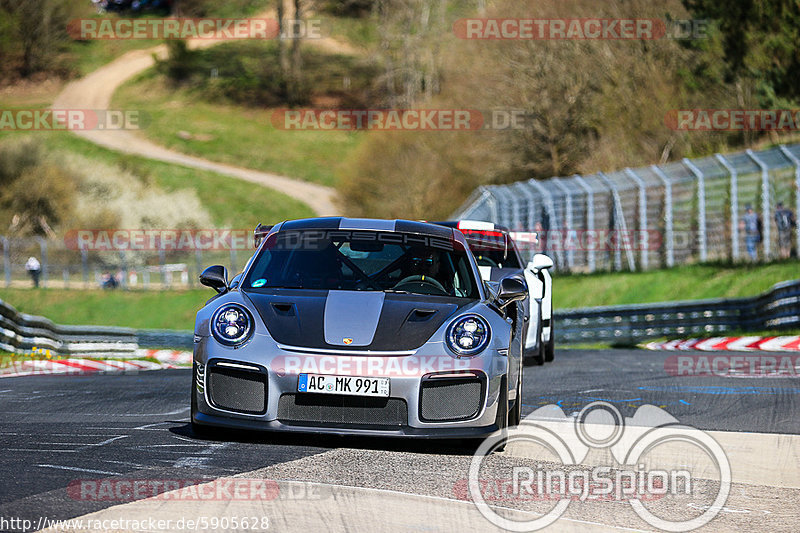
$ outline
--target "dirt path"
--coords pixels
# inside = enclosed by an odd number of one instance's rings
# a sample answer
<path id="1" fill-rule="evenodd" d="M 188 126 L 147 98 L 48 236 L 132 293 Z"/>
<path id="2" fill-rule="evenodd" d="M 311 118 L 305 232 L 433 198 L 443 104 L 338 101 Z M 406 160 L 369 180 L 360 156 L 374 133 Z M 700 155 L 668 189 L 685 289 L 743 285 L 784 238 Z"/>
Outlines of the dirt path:
<path id="1" fill-rule="evenodd" d="M 279 175 L 216 162 L 182 153 L 163 147 L 129 131 L 86 130 L 74 133 L 94 143 L 113 150 L 145 157 L 151 159 L 214 172 L 244 180 L 277 190 L 307 204 L 320 216 L 333 215 L 340 211 L 334 204 L 335 192 L 332 188 Z M 154 55 L 160 58 L 166 57 L 167 51 L 164 44 L 152 48 L 128 52 L 117 59 L 84 77 L 68 84 L 56 98 L 52 109 L 83 109 L 104 110 L 109 108 L 112 96 L 116 89 L 128 80 L 154 65 Z M 337 53 L 352 53 L 351 47 L 328 38 L 308 42 Z M 205 48 L 223 42 L 219 40 L 202 40 L 192 39 L 187 44 L 191 49 Z M 271 11 L 258 16 L 262 18 L 274 16 Z"/>

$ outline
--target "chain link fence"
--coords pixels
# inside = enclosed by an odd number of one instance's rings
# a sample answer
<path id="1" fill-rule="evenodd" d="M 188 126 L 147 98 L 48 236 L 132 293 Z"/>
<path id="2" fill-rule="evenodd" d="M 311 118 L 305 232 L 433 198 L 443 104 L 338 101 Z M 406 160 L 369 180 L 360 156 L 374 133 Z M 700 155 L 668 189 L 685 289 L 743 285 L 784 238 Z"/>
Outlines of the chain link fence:
<path id="1" fill-rule="evenodd" d="M 800 246 L 800 231 L 779 229 L 774 216 L 778 202 L 795 213 L 800 203 L 800 143 L 761 151 L 747 151 L 724 155 L 720 154 L 661 165 L 582 176 L 578 175 L 479 187 L 452 217 L 498 223 L 518 232 L 539 232 L 539 243 L 530 252 L 540 251 L 551 255 L 558 269 L 580 272 L 611 270 L 643 270 L 695 262 L 752 260 L 748 253 L 746 229 L 742 220 L 746 207 L 751 206 L 760 218 L 760 238 L 757 245 L 757 260 L 766 261 L 790 254 L 795 257 Z"/>
<path id="2" fill-rule="evenodd" d="M 228 268 L 231 276 L 242 268 L 253 252 L 252 248 L 238 247 L 222 250 L 178 250 L 162 249 L 142 251 L 121 250 L 115 251 L 100 251 L 74 248 L 61 239 L 47 239 L 40 237 L 11 237 L 0 235 L 0 248 L 3 276 L 0 280 L 0 287 L 31 287 L 34 281 L 26 266 L 28 259 L 33 256 L 40 263 L 39 286 L 43 288 L 112 288 L 153 290 L 191 288 L 200 288 L 198 276 L 208 265 L 221 264 Z"/>

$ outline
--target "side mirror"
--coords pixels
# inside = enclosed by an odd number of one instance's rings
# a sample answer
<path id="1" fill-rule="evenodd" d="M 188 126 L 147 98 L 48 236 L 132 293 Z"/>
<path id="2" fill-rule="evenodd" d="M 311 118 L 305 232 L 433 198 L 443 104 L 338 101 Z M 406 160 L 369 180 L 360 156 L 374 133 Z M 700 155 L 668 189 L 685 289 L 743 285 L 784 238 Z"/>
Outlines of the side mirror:
<path id="1" fill-rule="evenodd" d="M 528 268 L 532 270 L 537 271 L 553 268 L 554 264 L 551 258 L 544 254 L 536 254 L 533 258 L 528 264 Z"/>
<path id="2" fill-rule="evenodd" d="M 514 302 L 523 300 L 527 297 L 528 293 L 526 285 L 517 278 L 509 277 L 501 280 L 499 284 L 499 289 L 497 295 L 497 300 L 500 308 L 503 308 Z"/>
<path id="3" fill-rule="evenodd" d="M 199 278 L 201 284 L 212 288 L 219 293 L 225 293 L 229 288 L 227 280 L 228 275 L 225 267 L 221 265 L 215 265 L 207 268 L 202 272 Z"/>
<path id="4" fill-rule="evenodd" d="M 239 284 L 241 280 L 243 273 L 239 273 L 231 280 L 229 284 L 229 288 L 232 289 L 236 288 Z"/>

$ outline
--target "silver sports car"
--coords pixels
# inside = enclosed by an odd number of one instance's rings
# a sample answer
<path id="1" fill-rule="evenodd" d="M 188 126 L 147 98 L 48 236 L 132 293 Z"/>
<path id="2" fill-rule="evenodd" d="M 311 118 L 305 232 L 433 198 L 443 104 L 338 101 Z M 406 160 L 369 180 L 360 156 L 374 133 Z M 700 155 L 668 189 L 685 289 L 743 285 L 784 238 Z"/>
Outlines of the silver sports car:
<path id="1" fill-rule="evenodd" d="M 283 222 L 271 228 L 256 228 L 257 250 L 240 274 L 229 283 L 224 266 L 211 266 L 202 273 L 201 282 L 219 292 L 196 315 L 191 412 L 192 427 L 198 434 L 220 428 L 412 437 L 477 438 L 520 421 L 523 324 L 521 306 L 527 287 L 517 278 L 506 278 L 497 283 L 484 283 L 463 234 L 456 229 L 414 221 L 334 218 L 320 218 Z"/>

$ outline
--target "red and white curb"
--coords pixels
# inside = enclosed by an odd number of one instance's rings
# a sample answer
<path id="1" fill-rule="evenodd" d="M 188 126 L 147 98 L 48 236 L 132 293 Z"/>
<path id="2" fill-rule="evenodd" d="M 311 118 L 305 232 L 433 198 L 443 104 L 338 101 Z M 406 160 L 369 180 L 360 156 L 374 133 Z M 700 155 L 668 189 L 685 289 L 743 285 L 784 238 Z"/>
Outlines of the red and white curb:
<path id="1" fill-rule="evenodd" d="M 193 357 L 192 352 L 188 351 L 164 350 L 153 350 L 139 349 L 134 352 L 136 358 L 153 358 L 161 362 L 174 364 L 175 365 L 187 365 L 192 363 Z"/>
<path id="2" fill-rule="evenodd" d="M 171 368 L 179 368 L 176 366 L 165 362 L 139 361 L 104 360 L 80 358 L 70 358 L 68 359 L 36 359 L 13 361 L 7 366 L 0 368 L 0 377 L 9 377 L 58 374 L 65 375 L 83 375 L 99 373 L 124 373 Z"/>
<path id="3" fill-rule="evenodd" d="M 679 351 L 746 351 L 789 352 L 800 352 L 800 336 L 777 336 L 771 337 L 749 336 L 741 337 L 719 337 L 700 339 L 682 339 L 663 342 L 651 342 L 644 345 L 645 349 L 654 350 Z"/>

